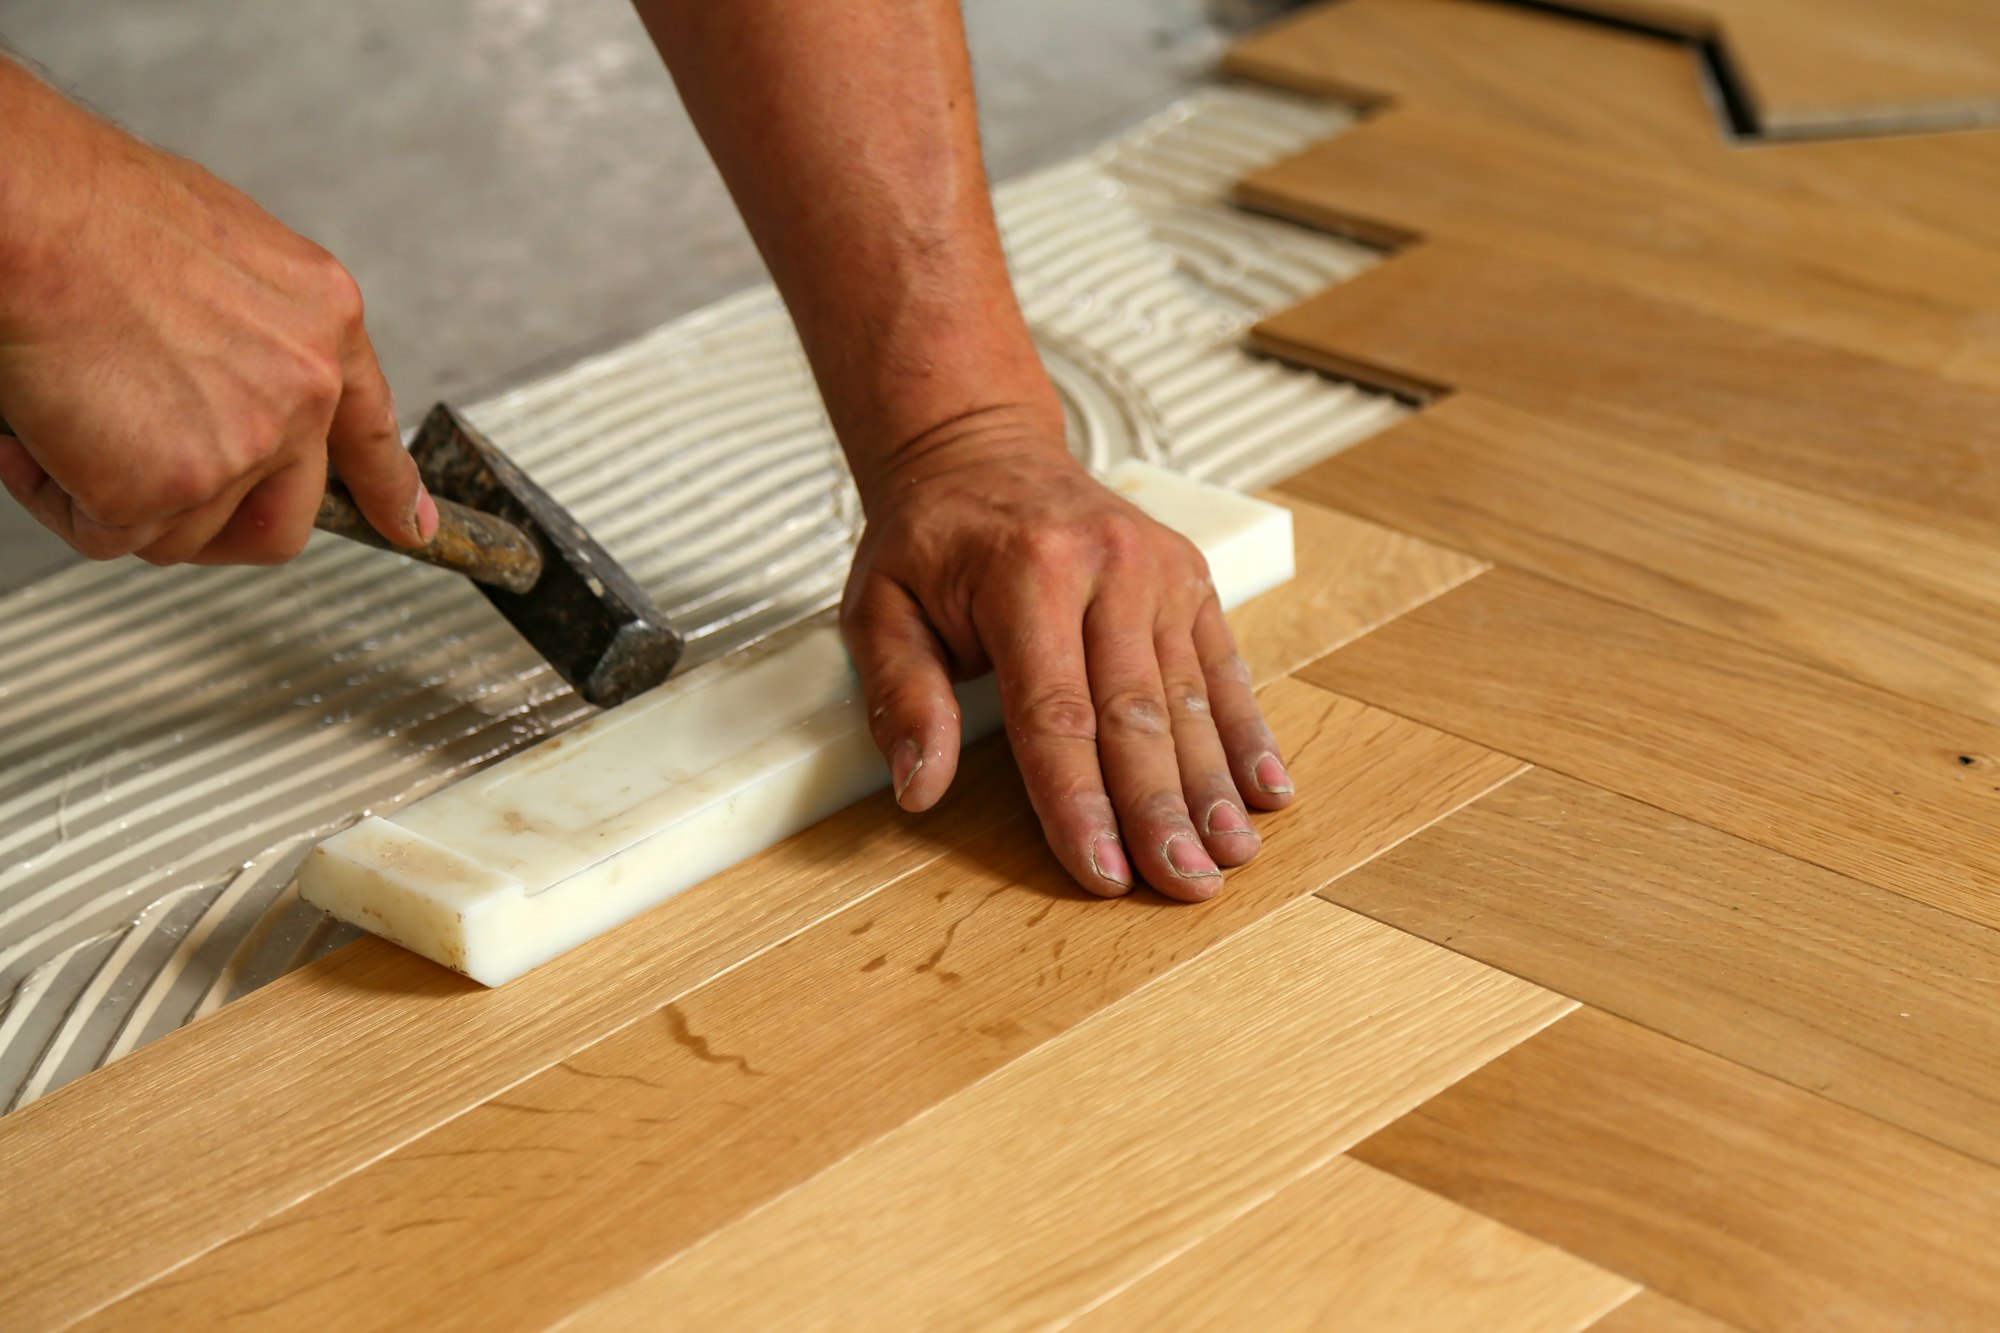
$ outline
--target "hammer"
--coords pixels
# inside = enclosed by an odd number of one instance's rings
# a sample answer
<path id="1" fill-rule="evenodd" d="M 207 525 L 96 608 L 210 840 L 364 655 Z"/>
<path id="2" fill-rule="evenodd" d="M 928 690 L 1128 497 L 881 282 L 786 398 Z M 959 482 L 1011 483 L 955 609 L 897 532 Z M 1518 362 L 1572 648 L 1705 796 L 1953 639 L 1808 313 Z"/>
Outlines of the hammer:
<path id="1" fill-rule="evenodd" d="M 681 655 L 683 640 L 636 582 L 558 504 L 447 404 L 433 407 L 411 444 L 411 453 L 439 511 L 439 528 L 431 541 L 418 549 L 395 546 L 368 524 L 345 486 L 331 474 L 315 522 L 318 529 L 467 575 L 503 616 L 587 702 L 607 709 L 664 682 Z M 0 433 L 13 433 L 1 420 Z"/>

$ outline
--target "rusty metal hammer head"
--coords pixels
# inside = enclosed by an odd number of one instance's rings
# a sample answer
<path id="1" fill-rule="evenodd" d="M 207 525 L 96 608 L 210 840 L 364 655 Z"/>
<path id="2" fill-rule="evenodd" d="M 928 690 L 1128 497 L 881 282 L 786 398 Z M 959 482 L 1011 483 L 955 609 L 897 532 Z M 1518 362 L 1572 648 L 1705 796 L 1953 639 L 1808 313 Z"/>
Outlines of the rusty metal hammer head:
<path id="1" fill-rule="evenodd" d="M 432 496 L 493 516 L 519 529 L 540 551 L 540 574 L 524 592 L 480 582 L 481 593 L 587 702 L 609 708 L 664 681 L 680 657 L 683 641 L 637 583 L 593 540 L 578 522 L 447 404 L 434 406 L 410 448 Z"/>

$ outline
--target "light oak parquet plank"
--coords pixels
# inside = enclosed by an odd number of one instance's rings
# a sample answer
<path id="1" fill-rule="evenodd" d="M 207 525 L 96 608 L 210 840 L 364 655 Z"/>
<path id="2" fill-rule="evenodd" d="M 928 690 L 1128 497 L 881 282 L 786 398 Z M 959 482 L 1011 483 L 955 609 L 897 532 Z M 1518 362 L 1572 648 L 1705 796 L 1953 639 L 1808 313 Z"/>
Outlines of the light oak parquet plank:
<path id="1" fill-rule="evenodd" d="M 1499 568 L 1301 671 L 1307 680 L 1989 926 L 2000 919 L 2000 728 L 1936 709 L 1518 572 Z"/>
<path id="2" fill-rule="evenodd" d="M 1674 44 L 1480 0 L 1340 0 L 1280 20 L 1241 39 L 1224 58 L 1224 69 L 1239 76 L 1340 100 L 1421 105 L 1546 134 L 1556 139 L 1656 158 L 1706 161 L 1719 153 L 1719 135 L 1693 59 Z"/>
<path id="3" fill-rule="evenodd" d="M 2000 1259 L 1990 1241 L 2000 1230 L 2000 1172 L 1926 1140 L 1608 1015 L 1584 1008 L 1361 1143 L 1353 1155 L 1684 1302 L 1753 1330 L 1986 1329 L 2000 1304 Z"/>
<path id="4" fill-rule="evenodd" d="M 1545 770 L 1530 772 L 1324 889 L 1322 897 L 1582 1001 L 1992 1163 L 2000 1164 L 2000 933 Z"/>
<path id="5" fill-rule="evenodd" d="M 1478 392 L 1555 420 L 1668 450 L 1683 458 L 1732 466 L 1876 512 L 1944 528 L 1975 541 L 1991 541 L 2000 504 L 2000 394 L 1643 297 L 1618 285 L 1453 240 L 1433 240 L 1256 326 L 1254 341 L 1275 355 L 1339 373 L 1376 365 L 1399 376 Z"/>
<path id="6" fill-rule="evenodd" d="M 1311 1172 L 1189 1251 L 1182 1253 L 1067 1327 L 1083 1333 L 1143 1329 L 1352 1330 L 1369 1333 L 1557 1333 L 1580 1329 L 1634 1293 L 1635 1285 L 1351 1158 L 1340 1157 Z"/>
<path id="7" fill-rule="evenodd" d="M 1018 813 L 1018 782 L 1003 752 L 990 745 L 971 750 L 961 785 L 931 817 L 904 819 L 884 796 L 862 803 L 503 989 L 491 992 L 378 940 L 361 941 L 0 1121 L 0 1317 L 11 1328 L 47 1327 L 76 1318 L 238 1233 L 570 1053 Z M 1259 673 L 1276 673 L 1465 578 L 1477 562 L 1293 500 L 1302 560 L 1298 580 L 1240 612 L 1236 622 L 1245 657 Z"/>
<path id="8" fill-rule="evenodd" d="M 2000 119 L 2000 28 L 1984 0 L 1762 0 L 1566 0 L 1576 8 L 1653 24 L 1666 31 L 1721 38 L 1746 85 L 1762 129 L 1769 133 L 1860 133 L 1984 123 Z"/>
<path id="9" fill-rule="evenodd" d="M 1460 394 L 1284 483 L 1286 491 L 1700 628 L 1782 651 L 1807 662 L 1987 721 L 2000 721 L 2000 526 L 1982 543 L 1722 466 L 1674 457 L 1598 431 L 1578 430 L 1473 394 Z"/>
<path id="10" fill-rule="evenodd" d="M 1417 106 L 1400 107 L 1243 179 L 1237 197 L 1260 211 L 1337 231 L 1357 215 L 1430 236 L 1464 239 L 1575 270 L 1728 318 L 1993 388 L 2000 382 L 2000 255 L 1959 235 L 1866 208 L 1832 208 L 1794 193 L 1741 186 L 1698 170 L 1679 169 L 1620 151 L 1598 151 Z"/>
<path id="11" fill-rule="evenodd" d="M 1643 164 L 1673 164 L 1701 174 L 1836 204 L 1842 212 L 1889 212 L 1982 245 L 2000 244 L 2000 211 L 1992 207 L 1990 182 L 2000 175 L 2000 132 L 1732 146 L 1726 142 L 1705 98 L 1694 56 L 1675 44 L 1486 0 L 1343 0 L 1303 12 L 1250 35 L 1226 59 L 1227 68 L 1244 77 L 1342 100 L 1421 106 L 1607 151 Z"/>
<path id="12" fill-rule="evenodd" d="M 1431 1091 L 1454 1081 L 1568 1010 L 1570 1002 L 1309 897 L 1288 907 L 1056 1041 L 1047 1044 L 581 1314 L 575 1328 L 655 1328 L 664 1311 L 700 1328 L 848 1327 L 1035 1328 L 1083 1309 L 1200 1240 Z"/>
<path id="13" fill-rule="evenodd" d="M 1069 886 L 1018 802 L 1014 818 L 849 909 L 344 1179 L 103 1313 L 89 1328 L 337 1322 L 344 1327 L 537 1328 L 662 1260 L 1112 1002 L 1517 773 L 1519 764 L 1294 681 L 1278 680 L 1263 695 L 1300 787 L 1298 802 L 1263 825 L 1266 849 L 1215 901 L 1190 911 L 1147 895 L 1106 903 Z M 365 1285 L 341 1280 L 356 1265 L 369 1274 Z"/>
<path id="14" fill-rule="evenodd" d="M 1589 1333 L 1736 1333 L 1734 1326 L 1649 1291 L 1643 1291 L 1589 1327 Z"/>

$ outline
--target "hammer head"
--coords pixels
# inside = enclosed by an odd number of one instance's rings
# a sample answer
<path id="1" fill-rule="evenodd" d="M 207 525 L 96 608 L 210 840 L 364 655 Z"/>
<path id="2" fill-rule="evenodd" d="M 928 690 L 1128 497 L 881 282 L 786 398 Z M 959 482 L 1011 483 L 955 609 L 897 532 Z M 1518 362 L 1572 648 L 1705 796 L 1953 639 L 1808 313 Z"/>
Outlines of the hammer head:
<path id="1" fill-rule="evenodd" d="M 559 505 L 448 405 L 438 404 L 427 417 L 410 448 L 425 483 L 435 495 L 493 515 L 519 527 L 540 548 L 543 573 L 527 593 L 478 584 L 483 595 L 586 701 L 608 709 L 663 682 L 680 657 L 683 641 L 635 581 Z"/>

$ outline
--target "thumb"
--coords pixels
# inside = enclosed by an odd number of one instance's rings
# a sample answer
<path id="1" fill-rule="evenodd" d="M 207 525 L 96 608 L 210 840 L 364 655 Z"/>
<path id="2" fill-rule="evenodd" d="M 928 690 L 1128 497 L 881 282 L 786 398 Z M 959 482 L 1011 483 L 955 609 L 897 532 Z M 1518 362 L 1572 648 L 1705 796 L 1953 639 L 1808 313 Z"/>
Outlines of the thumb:
<path id="1" fill-rule="evenodd" d="M 955 773 L 961 741 L 960 717 L 944 649 L 920 605 L 905 587 L 888 578 L 873 576 L 856 580 L 844 600 L 841 621 L 843 638 L 863 684 L 871 734 L 889 764 L 897 803 L 909 811 L 927 811 L 943 796 Z"/>

